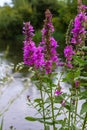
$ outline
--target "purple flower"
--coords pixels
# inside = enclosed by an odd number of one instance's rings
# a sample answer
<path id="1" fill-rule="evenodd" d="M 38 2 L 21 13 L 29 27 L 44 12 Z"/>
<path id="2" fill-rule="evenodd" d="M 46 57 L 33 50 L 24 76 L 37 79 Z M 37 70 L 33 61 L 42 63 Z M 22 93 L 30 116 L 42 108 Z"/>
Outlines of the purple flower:
<path id="1" fill-rule="evenodd" d="M 87 8 L 87 6 L 83 5 L 82 4 L 79 8 L 80 12 L 85 12 Z"/>
<path id="2" fill-rule="evenodd" d="M 56 89 L 54 93 L 56 97 L 57 96 L 58 96 L 62 94 L 62 92 L 60 90 Z"/>
<path id="3" fill-rule="evenodd" d="M 24 49 L 24 55 L 23 53 L 24 60 L 24 64 L 31 66 L 34 66 L 37 55 L 36 54 L 36 47 L 33 41 L 32 40 L 29 44 L 25 45 L 24 46 L 23 51 Z"/>
<path id="4" fill-rule="evenodd" d="M 73 46 L 71 45 L 67 45 L 64 50 L 64 55 L 66 59 L 66 66 L 69 68 L 73 68 L 71 61 L 72 60 L 72 56 L 76 54 L 75 53 L 73 49 Z"/>
<path id="5" fill-rule="evenodd" d="M 45 67 L 44 65 L 46 72 L 46 74 L 52 73 L 52 61 L 51 60 L 47 60 L 46 62 L 45 60 Z"/>
<path id="6" fill-rule="evenodd" d="M 24 46 L 23 51 L 24 49 L 24 56 L 23 54 L 24 58 L 24 63 L 27 65 L 32 66 L 38 69 L 38 68 L 41 69 L 43 67 L 44 63 L 44 54 L 42 52 L 42 48 L 40 47 L 36 47 L 34 43 L 33 42 L 29 43 L 29 44 Z"/>
<path id="7" fill-rule="evenodd" d="M 71 61 L 72 59 L 72 57 L 75 53 L 73 49 L 72 45 L 67 45 L 64 50 L 64 56 L 66 57 L 67 61 Z"/>
<path id="8" fill-rule="evenodd" d="M 69 60 L 66 64 L 67 67 L 72 69 L 73 67 L 71 62 Z"/>
<path id="9" fill-rule="evenodd" d="M 42 52 L 42 47 L 38 46 L 36 52 L 37 57 L 36 55 L 35 65 L 35 69 L 36 68 L 42 69 L 42 68 L 44 65 L 44 54 Z"/>

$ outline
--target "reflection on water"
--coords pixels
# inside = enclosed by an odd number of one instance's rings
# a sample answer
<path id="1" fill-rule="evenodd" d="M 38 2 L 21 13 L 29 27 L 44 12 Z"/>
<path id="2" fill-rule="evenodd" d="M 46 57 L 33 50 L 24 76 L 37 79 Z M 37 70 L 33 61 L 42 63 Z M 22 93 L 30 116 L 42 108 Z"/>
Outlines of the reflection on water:
<path id="1" fill-rule="evenodd" d="M 32 99 L 40 94 L 39 93 L 34 85 L 29 80 L 26 82 L 27 77 L 23 77 L 22 73 L 13 73 L 12 69 L 14 61 L 16 56 L 14 56 L 14 59 L 10 57 L 7 60 L 5 57 L 6 51 L 4 51 L 0 53 L 0 123 L 3 117 L 4 121 L 4 126 L 3 130 L 10 130 L 10 128 L 12 125 L 14 129 L 19 130 L 35 130 L 37 127 L 37 130 L 42 130 L 43 126 L 43 125 L 37 122 L 35 122 L 33 123 L 26 120 L 25 119 L 26 116 L 35 116 L 36 112 L 33 108 L 28 106 L 27 103 L 27 95 L 30 95 L 31 99 Z M 6 75 L 8 79 L 5 79 Z M 6 81 L 4 84 L 3 80 Z"/>

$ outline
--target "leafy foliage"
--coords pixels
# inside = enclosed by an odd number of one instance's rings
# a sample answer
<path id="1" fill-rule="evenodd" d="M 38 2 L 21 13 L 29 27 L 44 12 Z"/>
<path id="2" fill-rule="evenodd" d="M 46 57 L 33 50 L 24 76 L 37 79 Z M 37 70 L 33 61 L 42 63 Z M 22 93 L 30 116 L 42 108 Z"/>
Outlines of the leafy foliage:
<path id="1" fill-rule="evenodd" d="M 21 31 L 22 26 L 19 26 L 23 24 L 21 24 L 22 22 L 22 17 L 19 15 L 17 10 L 15 10 L 8 6 L 6 6 L 1 8 L 0 9 L 0 37 L 4 39 L 11 38 L 13 38 L 14 39 L 16 35 L 17 35 L 22 32 Z"/>

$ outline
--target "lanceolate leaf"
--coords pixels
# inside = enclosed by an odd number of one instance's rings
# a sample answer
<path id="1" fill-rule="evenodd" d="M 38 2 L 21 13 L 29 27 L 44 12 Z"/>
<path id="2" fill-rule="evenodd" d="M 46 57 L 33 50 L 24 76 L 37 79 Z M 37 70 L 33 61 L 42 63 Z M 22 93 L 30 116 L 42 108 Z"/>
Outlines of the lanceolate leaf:
<path id="1" fill-rule="evenodd" d="M 34 122 L 34 121 L 38 121 L 42 123 L 44 122 L 44 120 L 43 118 L 39 118 L 29 117 L 29 116 L 25 118 L 26 120 Z M 45 123 L 49 125 L 53 125 L 53 123 L 51 122 L 45 121 Z M 52 119 L 51 118 L 51 117 L 47 117 L 47 118 L 44 119 L 46 120 Z"/>
<path id="2" fill-rule="evenodd" d="M 38 121 L 39 119 L 40 118 L 29 117 L 24 118 L 29 121 Z"/>

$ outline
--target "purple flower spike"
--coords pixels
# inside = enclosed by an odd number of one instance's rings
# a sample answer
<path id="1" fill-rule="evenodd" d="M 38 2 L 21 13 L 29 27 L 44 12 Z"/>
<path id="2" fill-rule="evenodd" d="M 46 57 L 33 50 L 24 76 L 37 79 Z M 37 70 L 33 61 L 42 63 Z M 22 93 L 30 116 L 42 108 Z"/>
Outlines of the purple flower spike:
<path id="1" fill-rule="evenodd" d="M 50 11 L 48 10 L 46 10 L 45 15 L 44 25 L 42 31 L 41 30 L 42 34 L 42 41 L 40 42 L 40 46 L 44 47 L 43 48 L 44 58 L 44 68 L 46 72 L 46 74 L 52 73 L 53 68 L 53 64 L 55 64 L 57 67 L 59 63 L 59 57 L 58 59 L 59 54 L 58 56 L 56 49 L 58 46 L 57 42 L 51 35 L 54 31 L 54 27 L 52 23 L 52 15 Z"/>
<path id="2" fill-rule="evenodd" d="M 86 36 L 87 30 L 86 32 L 87 17 L 87 13 L 86 15 L 85 11 L 87 8 L 84 4 L 83 6 L 80 2 L 82 1 L 78 1 L 80 6 L 79 7 L 79 14 L 76 16 L 72 25 L 73 26 L 71 30 L 71 38 L 69 44 L 65 47 L 64 51 L 64 55 L 66 59 L 66 64 L 65 65 L 69 68 L 71 69 L 75 66 L 72 66 L 73 55 L 74 55 L 78 52 L 79 48 L 82 48 L 80 47 L 84 46 Z"/>
<path id="3" fill-rule="evenodd" d="M 24 64 L 25 64 L 29 66 L 31 66 L 37 69 L 42 69 L 42 68 L 44 64 L 44 54 L 42 52 L 42 47 L 38 46 L 39 47 L 36 47 L 34 41 L 33 42 L 32 38 L 34 35 L 33 31 L 34 32 L 33 26 L 32 28 L 32 25 L 30 25 L 30 22 L 26 22 L 28 23 L 24 23 L 23 32 L 24 33 L 26 37 L 24 43 L 24 48 L 23 46 L 24 54 L 23 53 Z"/>
<path id="4" fill-rule="evenodd" d="M 73 28 L 71 32 L 72 34 L 71 43 L 75 45 L 76 44 L 82 44 L 83 43 L 83 39 L 84 39 L 86 33 L 85 29 L 84 25 L 83 27 L 86 17 L 86 14 L 83 12 L 80 13 L 76 16 L 73 24 Z"/>

